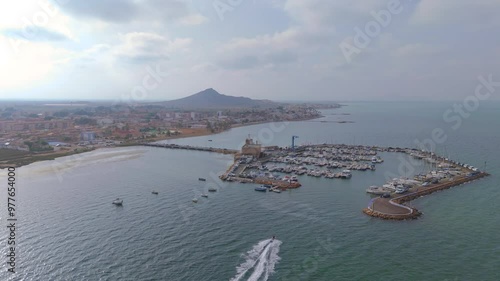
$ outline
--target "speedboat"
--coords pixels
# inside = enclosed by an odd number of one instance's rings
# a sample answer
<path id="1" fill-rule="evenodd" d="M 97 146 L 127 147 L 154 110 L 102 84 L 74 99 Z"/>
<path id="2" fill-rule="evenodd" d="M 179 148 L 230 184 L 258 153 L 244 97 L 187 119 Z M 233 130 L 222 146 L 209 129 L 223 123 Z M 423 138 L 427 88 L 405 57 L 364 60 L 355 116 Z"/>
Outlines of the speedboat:
<path id="1" fill-rule="evenodd" d="M 152 191 L 152 194 L 158 195 L 159 194 L 158 191 Z"/>
<path id="2" fill-rule="evenodd" d="M 257 188 L 256 186 L 255 191 L 266 192 L 267 190 L 267 188 L 262 186 L 258 187 Z"/>
<path id="3" fill-rule="evenodd" d="M 208 198 L 208 195 L 206 194 L 201 194 L 201 198 L 202 197 Z"/>
<path id="4" fill-rule="evenodd" d="M 192 201 L 192 202 L 197 203 L 198 201 L 198 199 L 197 198 L 193 198 Z"/>
<path id="5" fill-rule="evenodd" d="M 118 206 L 121 206 L 123 204 L 123 200 L 119 198 L 116 199 L 111 203 Z"/>
<path id="6" fill-rule="evenodd" d="M 272 188 L 271 191 L 277 193 L 281 193 L 281 190 L 278 188 Z"/>
<path id="7" fill-rule="evenodd" d="M 212 187 L 211 187 L 207 190 L 210 192 L 215 192 L 218 190 L 216 188 Z"/>

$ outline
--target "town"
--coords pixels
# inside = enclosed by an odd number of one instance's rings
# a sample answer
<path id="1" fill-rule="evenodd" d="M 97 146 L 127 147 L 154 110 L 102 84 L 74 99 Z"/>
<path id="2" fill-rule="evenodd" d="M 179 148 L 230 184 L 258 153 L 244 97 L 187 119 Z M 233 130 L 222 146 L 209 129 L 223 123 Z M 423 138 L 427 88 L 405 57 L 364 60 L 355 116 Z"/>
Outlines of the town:
<path id="1" fill-rule="evenodd" d="M 235 107 L 219 109 L 194 109 L 172 108 L 157 104 L 140 104 L 136 105 L 86 102 L 72 103 L 57 103 L 21 104 L 12 103 L 0 105 L 0 148 L 2 152 L 2 160 L 8 160 L 10 154 L 18 155 L 11 150 L 32 154 L 45 154 L 81 152 L 100 147 L 135 144 L 173 138 L 207 135 L 227 130 L 233 127 L 269 122 L 305 120 L 321 117 L 319 110 L 323 105 L 301 104 L 289 104 L 273 103 L 265 107 Z"/>

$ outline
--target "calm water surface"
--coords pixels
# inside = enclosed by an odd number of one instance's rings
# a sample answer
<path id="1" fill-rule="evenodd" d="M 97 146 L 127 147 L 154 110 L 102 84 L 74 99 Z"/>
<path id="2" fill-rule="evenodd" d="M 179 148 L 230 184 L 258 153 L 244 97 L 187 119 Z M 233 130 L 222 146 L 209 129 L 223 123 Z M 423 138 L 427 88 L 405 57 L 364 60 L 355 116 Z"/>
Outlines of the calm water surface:
<path id="1" fill-rule="evenodd" d="M 439 153 L 481 168 L 485 167 L 493 176 L 419 199 L 410 203 L 425 213 L 419 220 L 400 222 L 383 221 L 366 216 L 361 212 L 371 198 L 364 190 L 371 185 L 385 182 L 384 172 L 398 173 L 399 154 L 382 153 L 385 162 L 377 166 L 377 171 L 353 172 L 353 179 L 345 181 L 300 177 L 302 188 L 277 194 L 254 192 L 253 185 L 221 182 L 216 177 L 232 163 L 232 156 L 210 153 L 138 147 L 103 149 L 80 155 L 32 164 L 17 170 L 18 191 L 17 274 L 8 274 L 4 258 L 0 274 L 0 280 L 439 280 L 499 280 L 500 255 L 500 217 L 498 213 L 500 161 L 499 145 L 500 103 L 483 104 L 456 130 L 441 117 L 451 103 L 353 103 L 340 109 L 324 111 L 325 117 L 316 121 L 264 124 L 238 128 L 216 135 L 174 140 L 166 142 L 230 148 L 238 148 L 248 134 L 266 145 L 290 146 L 292 134 L 298 136 L 297 143 L 337 143 L 416 147 L 416 142 L 431 138 L 433 129 L 442 128 L 448 139 L 434 149 Z M 6 226 L 6 191 L 1 192 L 0 217 Z M 218 187 L 218 192 L 209 194 L 209 198 L 199 197 L 211 186 Z M 110 204 L 117 196 L 125 200 L 122 208 Z M 7 229 L 2 227 L 1 241 L 6 241 Z M 2 256 L 7 255 L 6 243 L 2 242 Z M 4 169 L 0 182 L 7 183 Z M 270 244 L 269 239 L 274 233 L 278 238 Z M 198 204 L 190 202 L 195 196 L 200 200 Z M 422 167 L 416 167 L 411 173 L 419 173 Z M 329 121 L 354 121 L 342 124 Z M 207 178 L 206 182 L 197 181 L 199 177 Z"/>

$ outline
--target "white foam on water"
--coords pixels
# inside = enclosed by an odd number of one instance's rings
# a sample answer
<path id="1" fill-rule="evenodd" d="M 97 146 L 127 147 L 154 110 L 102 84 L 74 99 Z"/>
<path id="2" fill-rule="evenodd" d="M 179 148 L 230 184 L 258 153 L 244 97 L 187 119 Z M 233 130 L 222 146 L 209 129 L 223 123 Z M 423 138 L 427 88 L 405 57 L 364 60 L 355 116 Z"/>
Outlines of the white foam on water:
<path id="1" fill-rule="evenodd" d="M 280 259 L 278 255 L 280 244 L 281 246 L 281 241 L 275 239 L 272 243 L 270 239 L 266 239 L 253 246 L 253 248 L 244 255 L 245 261 L 236 268 L 237 274 L 229 281 L 238 281 L 245 277 L 250 270 L 253 273 L 248 277 L 247 281 L 255 281 L 260 280 L 264 281 L 268 279 L 269 275 L 273 273 L 275 265 Z"/>

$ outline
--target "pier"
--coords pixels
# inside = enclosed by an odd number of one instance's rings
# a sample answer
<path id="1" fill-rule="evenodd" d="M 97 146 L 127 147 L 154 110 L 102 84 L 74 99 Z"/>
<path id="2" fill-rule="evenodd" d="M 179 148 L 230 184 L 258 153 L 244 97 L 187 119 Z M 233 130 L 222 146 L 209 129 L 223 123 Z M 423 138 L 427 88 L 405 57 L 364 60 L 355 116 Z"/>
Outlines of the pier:
<path id="1" fill-rule="evenodd" d="M 144 143 L 140 145 L 151 147 L 165 148 L 172 149 L 181 149 L 185 150 L 202 151 L 219 153 L 226 154 L 235 154 L 239 152 L 238 150 L 222 148 L 205 147 L 195 146 L 185 145 L 171 144 L 149 143 Z"/>

